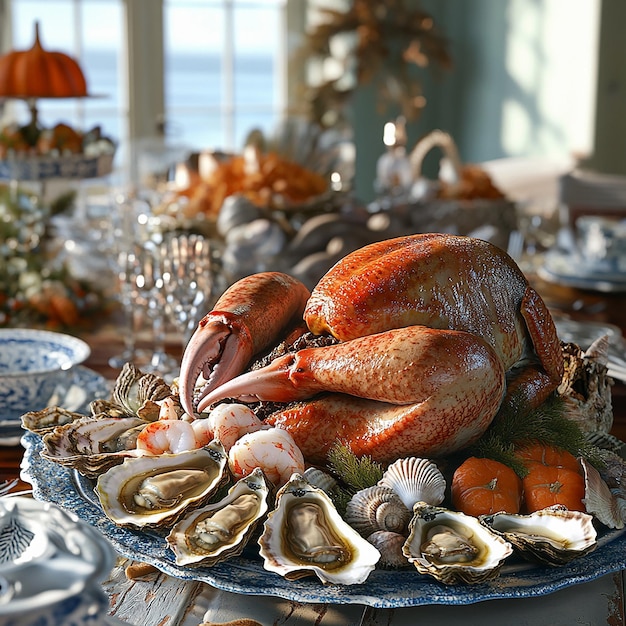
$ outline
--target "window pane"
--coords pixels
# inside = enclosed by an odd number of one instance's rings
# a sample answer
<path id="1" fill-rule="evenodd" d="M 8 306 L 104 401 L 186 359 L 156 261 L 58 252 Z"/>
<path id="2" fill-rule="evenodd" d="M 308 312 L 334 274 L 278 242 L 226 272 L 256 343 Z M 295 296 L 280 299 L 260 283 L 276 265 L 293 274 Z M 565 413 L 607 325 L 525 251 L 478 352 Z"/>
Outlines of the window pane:
<path id="1" fill-rule="evenodd" d="M 283 62 L 278 53 L 281 43 L 280 26 L 284 0 L 263 0 L 239 2 L 224 0 L 211 2 L 195 0 L 166 0 L 164 5 L 166 118 L 171 138 L 177 143 L 182 143 L 196 149 L 211 148 L 229 150 L 239 149 L 252 127 L 270 130 L 275 124 L 282 106 L 278 77 L 284 71 Z"/>

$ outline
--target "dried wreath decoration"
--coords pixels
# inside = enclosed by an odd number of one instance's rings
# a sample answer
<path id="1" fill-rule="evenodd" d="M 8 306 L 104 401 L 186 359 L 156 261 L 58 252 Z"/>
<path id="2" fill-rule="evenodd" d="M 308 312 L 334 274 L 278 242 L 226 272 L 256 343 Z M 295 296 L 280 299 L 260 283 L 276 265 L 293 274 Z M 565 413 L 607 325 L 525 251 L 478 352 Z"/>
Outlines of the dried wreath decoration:
<path id="1" fill-rule="evenodd" d="M 410 120 L 416 119 L 426 103 L 422 90 L 421 82 L 412 71 L 412 67 L 425 68 L 433 62 L 448 70 L 452 64 L 447 41 L 437 30 L 431 16 L 417 7 L 414 0 L 353 0 L 345 12 L 328 8 L 319 8 L 320 23 L 306 34 L 305 45 L 299 50 L 297 59 L 309 66 L 305 99 L 310 109 L 309 114 L 318 123 L 324 126 L 332 125 L 341 117 L 341 110 L 358 86 L 371 83 L 377 87 L 379 112 L 384 113 L 390 102 L 398 105 L 403 115 Z"/>

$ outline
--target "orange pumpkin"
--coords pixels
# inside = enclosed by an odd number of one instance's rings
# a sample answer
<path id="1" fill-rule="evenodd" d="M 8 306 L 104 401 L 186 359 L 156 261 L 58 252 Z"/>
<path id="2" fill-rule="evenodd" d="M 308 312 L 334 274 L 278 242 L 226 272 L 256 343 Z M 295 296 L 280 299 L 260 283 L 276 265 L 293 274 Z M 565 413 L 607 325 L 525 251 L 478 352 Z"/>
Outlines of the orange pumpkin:
<path id="1" fill-rule="evenodd" d="M 485 458 L 471 457 L 458 467 L 453 476 L 451 487 L 452 502 L 455 509 L 469 515 L 476 516 L 503 511 L 510 513 L 519 513 L 522 499 L 522 483 L 513 469 L 499 462 Z"/>
<path id="2" fill-rule="evenodd" d="M 578 473 L 581 470 L 579 462 L 574 455 L 565 450 L 538 442 L 534 442 L 525 446 L 516 452 L 516 456 L 522 460 L 527 464 L 530 462 L 537 462 L 549 466 L 566 468 Z"/>
<path id="3" fill-rule="evenodd" d="M 31 49 L 19 51 L 15 49 L 0 57 L 0 97 L 28 98 L 55 97 L 81 97 L 87 95 L 87 87 L 84 75 L 79 65 L 73 58 L 61 52 L 47 50 L 42 47 L 39 35 L 39 25 L 35 23 L 35 40 Z"/>
<path id="4" fill-rule="evenodd" d="M 531 462 L 528 466 L 529 472 L 523 480 L 523 490 L 526 510 L 530 513 L 551 506 L 559 504 L 564 506 L 571 510 L 586 511 L 583 501 L 585 493 L 584 477 L 578 472 L 564 467 L 547 466 L 537 462 Z"/>

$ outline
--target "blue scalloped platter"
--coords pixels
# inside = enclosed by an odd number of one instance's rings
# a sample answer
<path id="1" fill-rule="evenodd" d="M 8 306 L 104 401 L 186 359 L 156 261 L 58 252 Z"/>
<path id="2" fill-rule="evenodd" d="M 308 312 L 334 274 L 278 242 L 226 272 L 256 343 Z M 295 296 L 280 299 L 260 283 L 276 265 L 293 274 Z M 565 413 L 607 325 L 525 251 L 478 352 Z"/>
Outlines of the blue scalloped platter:
<path id="1" fill-rule="evenodd" d="M 494 599 L 535 597 L 551 593 L 570 586 L 591 581 L 604 575 L 621 570 L 626 562 L 626 534 L 621 530 L 602 533 L 595 551 L 562 567 L 550 568 L 518 562 L 504 567 L 500 576 L 492 581 L 478 585 L 444 585 L 409 568 L 398 570 L 375 570 L 363 584 L 350 586 L 324 585 L 314 577 L 291 581 L 264 570 L 262 561 L 250 547 L 240 556 L 209 568 L 184 568 L 177 566 L 164 538 L 156 533 L 134 531 L 118 527 L 105 517 L 93 492 L 91 483 L 75 472 L 41 458 L 41 439 L 33 433 L 27 433 L 21 441 L 26 449 L 21 476 L 32 484 L 35 498 L 54 503 L 64 509 L 72 512 L 98 529 L 106 536 L 121 555 L 151 564 L 167 574 L 178 578 L 204 582 L 222 590 L 243 594 L 269 595 L 304 603 L 359 604 L 380 608 L 396 608 L 435 604 L 462 605 Z"/>

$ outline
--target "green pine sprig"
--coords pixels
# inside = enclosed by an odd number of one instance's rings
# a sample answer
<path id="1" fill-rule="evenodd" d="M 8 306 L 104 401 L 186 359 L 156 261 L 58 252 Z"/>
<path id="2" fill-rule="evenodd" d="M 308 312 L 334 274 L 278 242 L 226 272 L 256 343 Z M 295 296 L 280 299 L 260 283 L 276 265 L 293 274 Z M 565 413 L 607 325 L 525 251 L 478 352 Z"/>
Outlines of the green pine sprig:
<path id="1" fill-rule="evenodd" d="M 553 395 L 539 407 L 522 411 L 518 408 L 514 410 L 504 410 L 499 413 L 490 427 L 477 443 L 471 448 L 471 454 L 497 460 L 511 467 L 521 477 L 525 476 L 527 471 L 524 465 L 515 455 L 516 450 L 532 442 L 537 442 L 566 450 L 575 456 L 583 456 L 593 462 L 594 452 L 586 440 L 583 432 L 577 424 L 566 417 L 564 400 L 560 396 Z"/>

